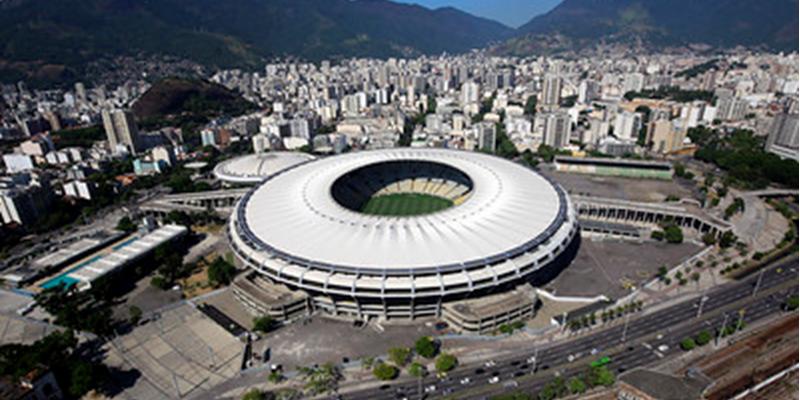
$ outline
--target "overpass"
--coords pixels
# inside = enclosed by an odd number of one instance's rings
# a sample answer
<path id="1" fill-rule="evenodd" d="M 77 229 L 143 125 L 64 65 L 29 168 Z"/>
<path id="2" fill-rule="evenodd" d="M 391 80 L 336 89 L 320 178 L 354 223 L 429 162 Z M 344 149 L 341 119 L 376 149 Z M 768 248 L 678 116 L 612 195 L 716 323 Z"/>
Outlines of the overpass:
<path id="1" fill-rule="evenodd" d="M 767 197 L 768 198 L 773 197 L 777 197 L 798 196 L 798 189 L 763 189 L 752 191 L 744 192 L 740 193 L 745 196 Z"/>
<path id="2" fill-rule="evenodd" d="M 240 198 L 251 189 L 249 188 L 240 188 L 238 189 L 228 189 L 209 191 L 163 195 L 147 202 L 141 205 L 139 209 L 147 214 L 159 216 L 163 216 L 173 211 L 181 211 L 189 213 L 197 213 L 209 211 L 215 212 L 221 216 L 226 217 L 232 212 L 235 205 Z"/>

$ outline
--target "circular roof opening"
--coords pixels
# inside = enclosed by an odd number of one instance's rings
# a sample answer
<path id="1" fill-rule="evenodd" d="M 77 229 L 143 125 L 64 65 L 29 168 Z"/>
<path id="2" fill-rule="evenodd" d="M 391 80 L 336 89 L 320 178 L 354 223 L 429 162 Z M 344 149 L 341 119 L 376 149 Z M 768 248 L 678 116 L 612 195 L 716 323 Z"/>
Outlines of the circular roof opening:
<path id="1" fill-rule="evenodd" d="M 333 198 L 340 206 L 355 212 L 373 215 L 399 217 L 416 216 L 430 214 L 461 204 L 469 198 L 473 190 L 473 181 L 468 175 L 458 169 L 446 164 L 424 160 L 392 160 L 365 165 L 343 174 L 332 183 L 330 191 Z"/>

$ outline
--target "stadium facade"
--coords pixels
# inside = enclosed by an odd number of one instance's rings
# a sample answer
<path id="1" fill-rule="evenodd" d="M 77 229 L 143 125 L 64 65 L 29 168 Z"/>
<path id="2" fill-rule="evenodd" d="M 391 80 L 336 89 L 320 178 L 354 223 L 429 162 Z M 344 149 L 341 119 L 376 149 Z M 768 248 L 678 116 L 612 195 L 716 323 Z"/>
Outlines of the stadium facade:
<path id="1" fill-rule="evenodd" d="M 232 248 L 240 260 L 267 280 L 307 294 L 313 309 L 356 318 L 380 317 L 388 319 L 440 316 L 452 302 L 502 295 L 563 267 L 561 257 L 578 239 L 577 215 L 564 189 L 531 169 L 504 159 L 480 153 L 440 149 L 399 148 L 351 153 L 295 165 L 268 177 L 240 200 L 229 222 L 228 232 Z M 364 206 L 377 196 L 407 195 L 445 199 L 451 206 L 437 211 L 415 213 L 411 204 L 402 216 L 367 214 Z"/>

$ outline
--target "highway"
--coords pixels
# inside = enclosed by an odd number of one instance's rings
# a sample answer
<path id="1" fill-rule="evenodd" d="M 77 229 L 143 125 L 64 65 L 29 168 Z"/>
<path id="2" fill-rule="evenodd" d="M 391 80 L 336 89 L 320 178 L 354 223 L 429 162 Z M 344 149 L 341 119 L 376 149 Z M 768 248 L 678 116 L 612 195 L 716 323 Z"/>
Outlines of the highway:
<path id="1" fill-rule="evenodd" d="M 451 395 L 461 398 L 480 398 L 515 390 L 535 392 L 552 379 L 555 373 L 568 377 L 585 371 L 590 362 L 603 356 L 609 356 L 612 360 L 609 368 L 618 373 L 655 362 L 664 357 L 680 351 L 678 343 L 683 339 L 707 328 L 712 333 L 721 325 L 727 313 L 729 325 L 738 322 L 740 309 L 746 310 L 742 321 L 750 323 L 780 311 L 780 305 L 788 295 L 798 292 L 797 256 L 765 269 L 757 295 L 752 296 L 759 274 L 754 274 L 741 281 L 724 284 L 707 292 L 702 307 L 702 314 L 697 318 L 700 296 L 676 304 L 643 316 L 632 315 L 627 328 L 622 324 L 593 333 L 541 347 L 520 348 L 519 353 L 513 356 L 494 360 L 497 365 L 488 368 L 480 364 L 461 365 L 445 379 L 429 377 L 421 381 L 407 380 L 340 395 L 341 399 L 417 399 L 422 397 L 433 398 Z M 664 343 L 669 347 L 665 355 L 655 350 Z M 527 360 L 536 354 L 536 364 L 529 365 Z M 493 384 L 488 382 L 492 376 L 497 376 L 500 382 Z M 462 385 L 459 381 L 468 376 L 472 382 Z M 621 342 L 625 330 L 625 342 Z M 423 388 L 423 397 L 418 391 Z"/>

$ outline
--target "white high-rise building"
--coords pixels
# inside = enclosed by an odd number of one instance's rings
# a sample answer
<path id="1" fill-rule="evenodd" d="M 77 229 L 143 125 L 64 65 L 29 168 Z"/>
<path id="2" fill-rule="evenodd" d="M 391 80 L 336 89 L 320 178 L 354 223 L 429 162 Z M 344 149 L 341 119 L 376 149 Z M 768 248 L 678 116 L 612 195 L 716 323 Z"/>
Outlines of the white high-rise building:
<path id="1" fill-rule="evenodd" d="M 101 113 L 103 124 L 111 150 L 116 152 L 119 146 L 124 146 L 130 153 L 135 154 L 141 150 L 138 127 L 131 112 L 127 110 L 110 110 L 104 109 Z"/>
<path id="2" fill-rule="evenodd" d="M 478 134 L 478 146 L 480 150 L 492 152 L 496 151 L 496 124 L 489 122 L 482 122 L 477 126 Z"/>
<path id="3" fill-rule="evenodd" d="M 571 130 L 570 118 L 567 113 L 557 112 L 545 115 L 544 134 L 544 144 L 556 148 L 563 148 L 569 145 Z"/>
<path id="4" fill-rule="evenodd" d="M 461 90 L 461 101 L 462 105 L 463 105 L 479 102 L 480 92 L 480 87 L 477 83 L 470 81 L 463 83 Z"/>
<path id="5" fill-rule="evenodd" d="M 555 75 L 546 75 L 544 79 L 542 93 L 541 102 L 542 106 L 549 107 L 558 107 L 560 101 L 562 81 L 560 76 Z"/>
<path id="6" fill-rule="evenodd" d="M 782 157 L 798 160 L 798 114 L 781 113 L 775 116 L 770 127 L 768 138 L 766 144 L 766 150 Z"/>
<path id="7" fill-rule="evenodd" d="M 634 141 L 638 140 L 638 135 L 642 125 L 641 115 L 634 112 L 623 111 L 623 112 L 617 114 L 614 125 L 614 136 L 621 140 Z"/>
<path id="8" fill-rule="evenodd" d="M 590 80 L 583 80 L 580 84 L 578 90 L 578 104 L 587 104 L 594 100 L 598 98 L 600 93 L 600 85 L 596 81 L 588 79 Z"/>

